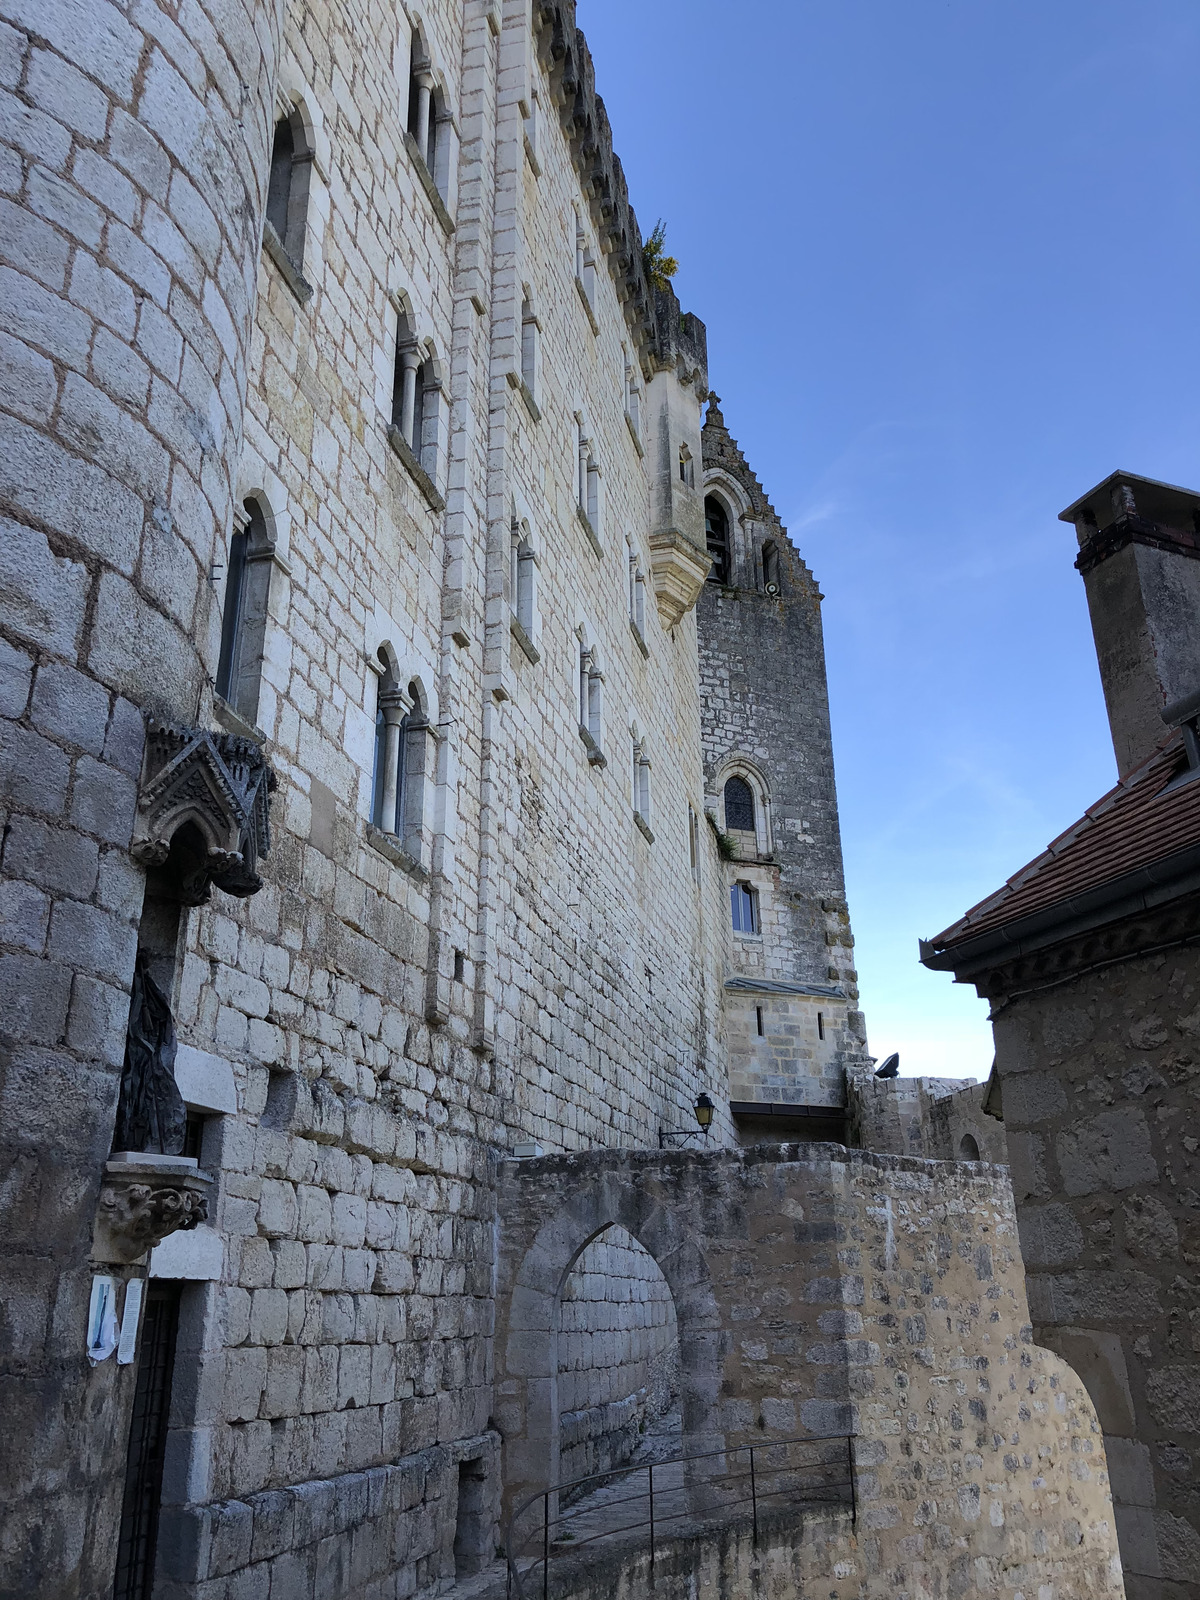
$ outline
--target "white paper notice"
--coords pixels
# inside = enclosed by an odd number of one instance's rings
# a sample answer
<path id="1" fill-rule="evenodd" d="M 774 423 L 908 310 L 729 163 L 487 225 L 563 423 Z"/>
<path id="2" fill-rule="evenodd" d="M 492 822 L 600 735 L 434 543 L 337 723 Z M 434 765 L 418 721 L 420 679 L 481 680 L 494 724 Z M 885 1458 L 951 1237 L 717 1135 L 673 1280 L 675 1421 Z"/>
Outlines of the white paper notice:
<path id="1" fill-rule="evenodd" d="M 143 1280 L 135 1277 L 127 1284 L 117 1352 L 117 1362 L 122 1365 L 132 1363 L 135 1356 L 138 1327 L 143 1293 Z"/>
<path id="2" fill-rule="evenodd" d="M 93 1276 L 87 1334 L 87 1356 L 93 1366 L 109 1357 L 117 1346 L 118 1338 L 116 1311 L 116 1287 L 114 1279 L 109 1276 Z"/>

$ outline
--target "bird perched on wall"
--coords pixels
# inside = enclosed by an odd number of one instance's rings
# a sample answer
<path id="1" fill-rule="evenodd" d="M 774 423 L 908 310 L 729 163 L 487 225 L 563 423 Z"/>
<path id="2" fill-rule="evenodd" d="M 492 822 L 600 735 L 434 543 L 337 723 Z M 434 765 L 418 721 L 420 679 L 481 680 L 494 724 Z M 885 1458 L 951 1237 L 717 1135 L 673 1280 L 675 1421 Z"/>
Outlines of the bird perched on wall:
<path id="1" fill-rule="evenodd" d="M 899 1052 L 894 1052 L 885 1059 L 881 1066 L 876 1069 L 874 1076 L 879 1079 L 893 1079 L 898 1076 L 899 1068 Z"/>

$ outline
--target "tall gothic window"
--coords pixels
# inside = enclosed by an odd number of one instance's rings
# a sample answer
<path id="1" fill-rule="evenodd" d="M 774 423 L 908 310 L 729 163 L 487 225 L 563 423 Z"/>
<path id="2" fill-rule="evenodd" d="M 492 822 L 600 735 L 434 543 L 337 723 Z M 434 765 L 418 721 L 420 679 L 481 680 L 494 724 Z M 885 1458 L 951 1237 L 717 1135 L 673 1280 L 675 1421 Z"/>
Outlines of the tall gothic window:
<path id="1" fill-rule="evenodd" d="M 756 825 L 754 796 L 750 784 L 742 777 L 735 775 L 727 780 L 724 789 L 725 826 L 727 831 L 741 830 L 754 833 Z"/>
<path id="2" fill-rule="evenodd" d="M 720 502 L 714 496 L 707 496 L 705 501 L 706 541 L 707 551 L 712 561 L 712 565 L 709 575 L 709 581 L 725 584 L 729 583 L 730 569 L 729 525 L 726 513 Z"/>

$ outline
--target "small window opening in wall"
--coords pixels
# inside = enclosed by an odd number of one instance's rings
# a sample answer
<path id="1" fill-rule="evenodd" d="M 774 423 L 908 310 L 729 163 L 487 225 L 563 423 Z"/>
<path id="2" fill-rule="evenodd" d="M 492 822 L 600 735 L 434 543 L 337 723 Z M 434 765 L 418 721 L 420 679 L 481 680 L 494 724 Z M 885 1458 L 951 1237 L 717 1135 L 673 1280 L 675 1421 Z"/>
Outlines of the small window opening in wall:
<path id="1" fill-rule="evenodd" d="M 303 272 L 306 221 L 312 153 L 307 146 L 303 126 L 298 111 L 279 120 L 275 127 L 268 184 L 266 219 L 297 273 Z"/>
<path id="2" fill-rule="evenodd" d="M 235 525 L 230 544 L 222 623 L 221 648 L 215 684 L 216 691 L 245 721 L 253 725 L 257 718 L 266 638 L 272 551 L 263 510 L 257 501 L 247 499 L 240 515 L 235 512 Z"/>
<path id="3" fill-rule="evenodd" d="M 528 103 L 528 111 L 523 120 L 523 127 L 525 147 L 534 173 L 539 176 L 541 171 L 539 156 L 540 124 L 540 106 L 537 92 L 531 92 Z"/>
<path id="4" fill-rule="evenodd" d="M 824 1040 L 825 1036 L 825 1031 L 823 1014 L 818 1011 L 817 1016 L 817 1024 L 818 1036 L 820 1040 Z"/>
<path id="5" fill-rule="evenodd" d="M 535 627 L 535 583 L 536 561 L 529 542 L 527 527 L 514 517 L 510 528 L 510 604 L 513 615 L 531 642 Z"/>
<path id="6" fill-rule="evenodd" d="M 594 314 L 596 273 L 594 255 L 588 242 L 580 215 L 576 211 L 575 218 L 576 235 L 575 240 L 576 278 L 589 308 Z"/>
<path id="7" fill-rule="evenodd" d="M 763 1037 L 765 1032 L 764 1028 L 763 1009 L 761 1006 L 756 1006 L 756 1015 L 757 1033 L 759 1037 Z"/>
<path id="8" fill-rule="evenodd" d="M 536 402 L 538 395 L 538 367 L 540 326 L 527 290 L 522 303 L 521 340 L 521 377 L 531 398 Z"/>
<path id="9" fill-rule="evenodd" d="M 124 1476 L 124 1490 L 118 1536 L 115 1576 L 111 1592 L 114 1600 L 149 1600 L 154 1585 L 164 1458 L 166 1450 L 182 1286 L 177 1282 L 150 1281 L 146 1289 Z"/>
<path id="10" fill-rule="evenodd" d="M 482 1571 L 490 1559 L 491 1523 L 487 1510 L 487 1481 L 482 1458 L 459 1463 L 458 1494 L 454 1544 L 455 1576 L 462 1577 Z"/>
<path id="11" fill-rule="evenodd" d="M 205 1113 L 188 1108 L 185 1127 L 183 1155 L 200 1161 L 202 1157 L 203 1138 L 206 1125 L 210 1119 Z"/>
<path id="12" fill-rule="evenodd" d="M 626 416 L 635 438 L 640 444 L 641 436 L 641 391 L 637 368 L 631 363 L 627 347 L 623 345 L 622 350 L 624 358 L 624 403 Z"/>
<path id="13" fill-rule="evenodd" d="M 693 460 L 689 449 L 686 444 L 681 446 L 679 454 L 678 470 L 681 483 L 690 488 L 694 487 L 694 471 Z"/>
<path id="14" fill-rule="evenodd" d="M 758 898 L 757 892 L 752 885 L 746 882 L 737 882 L 731 886 L 730 896 L 731 902 L 732 923 L 734 930 L 746 934 L 758 934 L 760 930 Z"/>
<path id="15" fill-rule="evenodd" d="M 427 53 L 419 32 L 414 31 L 411 44 L 408 117 L 407 122 L 408 130 L 431 177 L 436 175 L 438 111 L 434 90 L 434 82 Z"/>
<path id="16" fill-rule="evenodd" d="M 465 970 L 465 954 L 463 950 L 456 948 L 454 951 L 454 981 L 461 982 L 464 980 Z"/>
<path id="17" fill-rule="evenodd" d="M 762 548 L 762 558 L 764 585 L 766 593 L 774 597 L 779 595 L 781 589 L 780 578 L 780 566 L 778 546 L 772 541 L 767 541 Z"/>
<path id="18" fill-rule="evenodd" d="M 699 818 L 694 808 L 689 804 L 688 811 L 689 833 L 689 858 L 692 874 L 697 883 L 700 881 L 700 837 Z"/>
<path id="19" fill-rule="evenodd" d="M 980 1161 L 980 1153 L 977 1141 L 972 1134 L 968 1133 L 962 1136 L 959 1146 L 959 1158 L 964 1161 Z"/>

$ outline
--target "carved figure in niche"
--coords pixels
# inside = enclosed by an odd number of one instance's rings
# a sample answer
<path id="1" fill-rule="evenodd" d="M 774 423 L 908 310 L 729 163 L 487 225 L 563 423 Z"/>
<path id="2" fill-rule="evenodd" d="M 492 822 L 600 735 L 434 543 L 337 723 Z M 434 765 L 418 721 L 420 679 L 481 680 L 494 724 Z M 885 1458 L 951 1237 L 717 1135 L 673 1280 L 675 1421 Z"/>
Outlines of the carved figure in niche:
<path id="1" fill-rule="evenodd" d="M 150 974 L 150 956 L 144 951 L 137 952 L 131 995 L 130 1013 L 113 1148 L 128 1151 L 153 1151 L 169 1155 L 183 1152 L 185 1137 L 186 1109 L 174 1076 L 176 1037 L 168 1001 Z"/>

